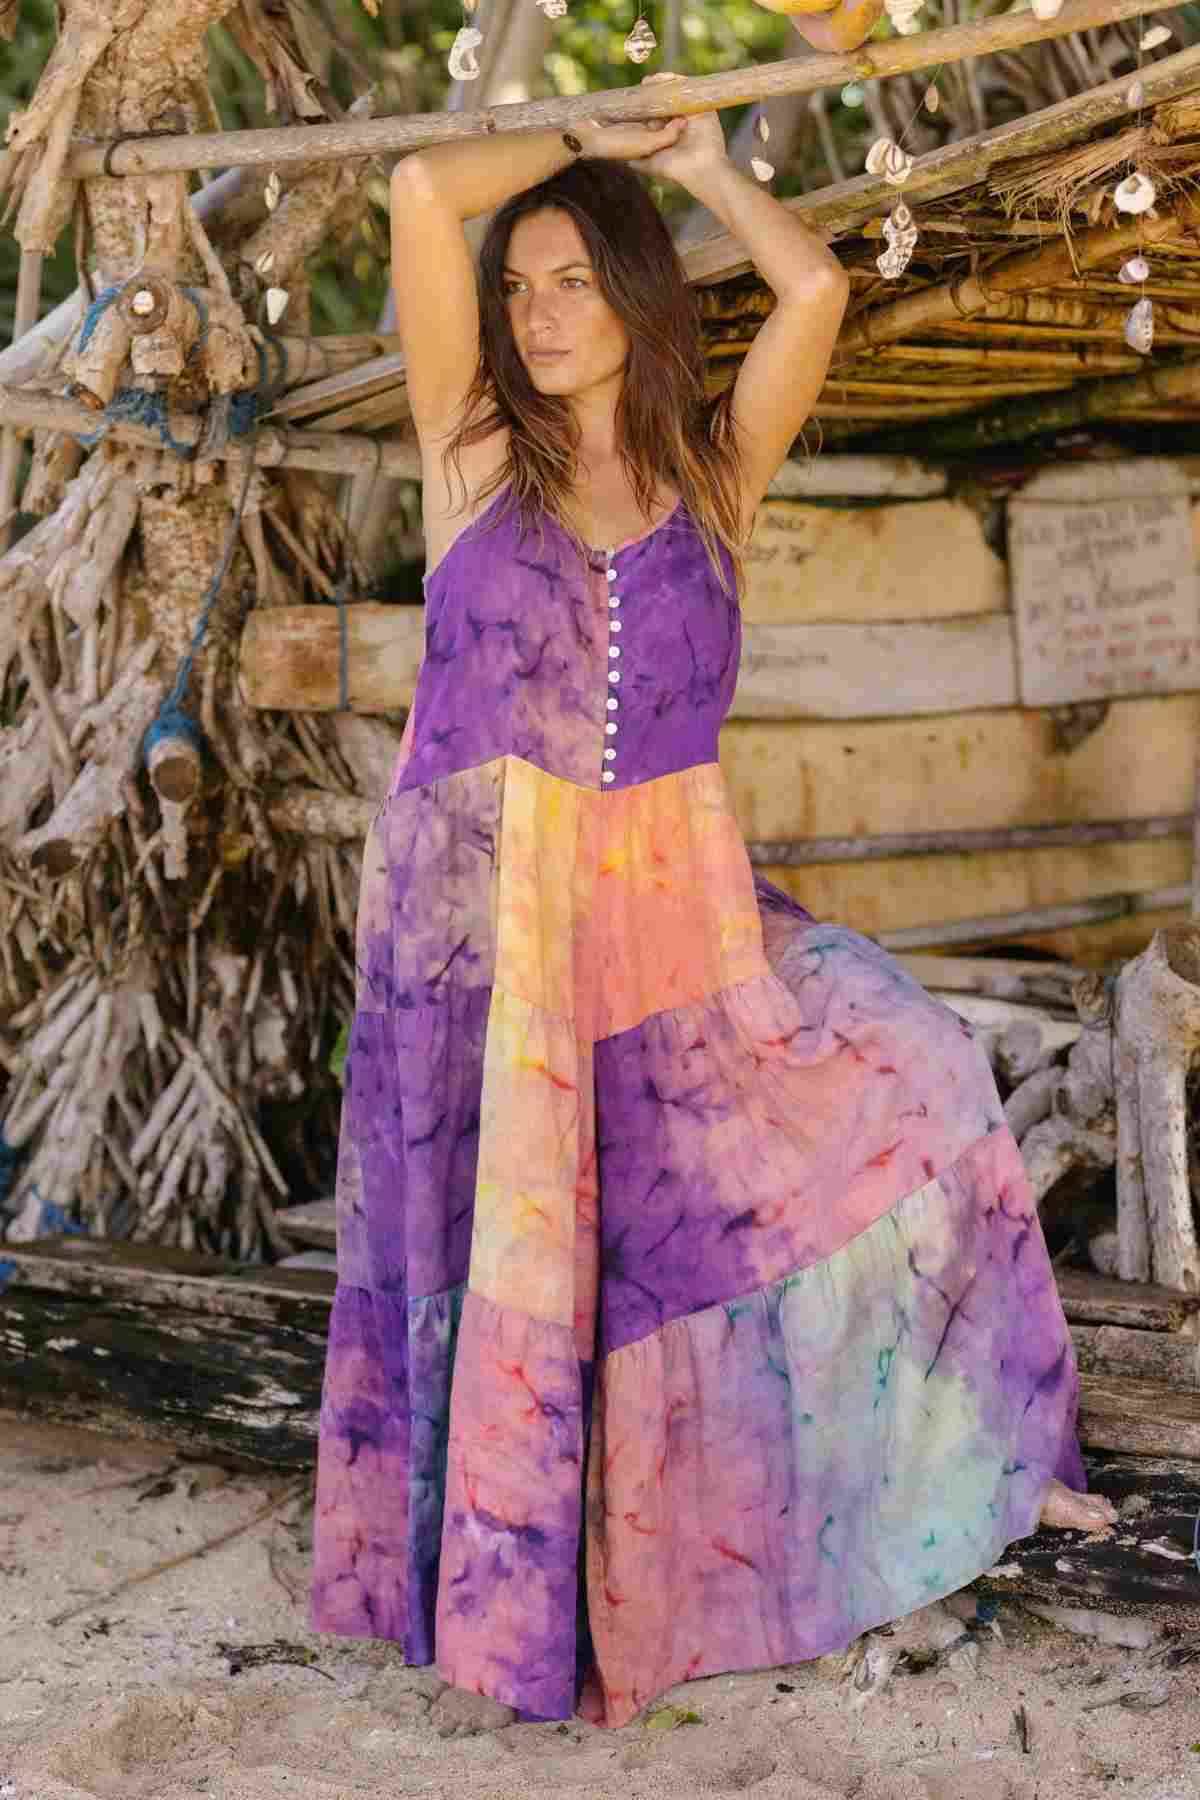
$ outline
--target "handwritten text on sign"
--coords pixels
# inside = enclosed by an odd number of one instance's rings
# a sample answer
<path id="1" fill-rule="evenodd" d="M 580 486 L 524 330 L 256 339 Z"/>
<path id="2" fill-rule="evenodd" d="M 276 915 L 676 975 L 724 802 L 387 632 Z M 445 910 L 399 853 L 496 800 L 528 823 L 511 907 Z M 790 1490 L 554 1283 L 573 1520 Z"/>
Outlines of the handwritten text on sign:
<path id="1" fill-rule="evenodd" d="M 1184 480 L 1167 481 L 1154 492 L 1137 492 L 1140 482 L 1130 481 L 1124 493 L 1076 501 L 1033 498 L 1028 489 L 1010 502 L 1009 537 L 1021 699 L 1026 706 L 1054 705 L 1104 697 L 1200 688 L 1200 611 L 1189 501 Z"/>

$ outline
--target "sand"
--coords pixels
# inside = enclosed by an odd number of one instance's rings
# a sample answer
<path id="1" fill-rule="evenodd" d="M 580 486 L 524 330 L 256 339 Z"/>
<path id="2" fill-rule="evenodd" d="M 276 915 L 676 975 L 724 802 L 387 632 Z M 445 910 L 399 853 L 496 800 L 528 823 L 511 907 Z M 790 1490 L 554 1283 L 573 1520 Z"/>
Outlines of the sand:
<path id="1" fill-rule="evenodd" d="M 522 1800 L 542 1794 L 608 1800 L 747 1794 L 762 1800 L 1060 1800 L 1104 1794 L 1139 1800 L 1200 1800 L 1200 1660 L 1168 1667 L 1159 1641 L 1135 1650 L 1071 1636 L 1013 1605 L 963 1639 L 975 1597 L 962 1595 L 864 1641 L 842 1659 L 694 1682 L 665 1699 L 700 1716 L 698 1724 L 644 1719 L 615 1733 L 581 1724 L 526 1725 L 450 1740 L 439 1735 L 430 1710 L 440 1685 L 430 1671 L 407 1670 L 391 1645 L 320 1637 L 305 1628 L 309 1519 L 291 1481 L 179 1461 L 167 1446 L 126 1442 L 0 1416 L 0 1800 L 401 1800 Z M 121 1581 L 246 1523 L 277 1499 L 276 1509 L 222 1546 L 105 1601 L 102 1596 Z M 235 1674 L 221 1648 L 279 1641 L 311 1653 L 311 1662 L 252 1665 Z M 79 1602 L 95 1602 L 73 1619 L 50 1621 Z M 910 1664 L 887 1673 L 902 1651 Z"/>

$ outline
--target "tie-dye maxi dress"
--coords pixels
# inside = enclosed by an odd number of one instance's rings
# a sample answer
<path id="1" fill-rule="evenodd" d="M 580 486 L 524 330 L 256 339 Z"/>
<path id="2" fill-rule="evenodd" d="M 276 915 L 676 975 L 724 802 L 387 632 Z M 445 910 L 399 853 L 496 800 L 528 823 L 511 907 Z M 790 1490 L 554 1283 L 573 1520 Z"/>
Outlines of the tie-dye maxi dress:
<path id="1" fill-rule="evenodd" d="M 1081 1487 L 1073 1355 L 1031 1195 L 984 1056 L 967 1028 L 863 936 L 820 923 L 752 873 L 717 760 L 718 731 L 735 689 L 741 626 L 687 512 L 586 564 L 555 522 L 524 535 L 501 499 L 453 545 L 427 584 L 427 651 L 399 767 L 367 841 L 358 924 L 359 1001 L 350 1047 L 338 1177 L 338 1275 L 322 1404 L 312 1620 L 318 1630 L 396 1640 L 407 1658 L 542 1720 L 584 1715 L 617 1726 L 668 1686 L 692 1677 L 812 1658 L 970 1581 L 1035 1524 L 1051 1476 Z"/>

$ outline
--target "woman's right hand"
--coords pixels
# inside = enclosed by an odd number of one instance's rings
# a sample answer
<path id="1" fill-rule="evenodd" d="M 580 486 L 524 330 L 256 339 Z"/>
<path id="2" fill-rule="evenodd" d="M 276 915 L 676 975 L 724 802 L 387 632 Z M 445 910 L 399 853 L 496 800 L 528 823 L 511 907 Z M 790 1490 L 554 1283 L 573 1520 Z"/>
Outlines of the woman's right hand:
<path id="1" fill-rule="evenodd" d="M 608 124 L 592 119 L 582 128 L 574 128 L 574 134 L 582 144 L 582 156 L 636 162 L 669 148 L 677 141 L 687 121 L 682 118 L 668 118 L 645 123 L 622 121 Z"/>

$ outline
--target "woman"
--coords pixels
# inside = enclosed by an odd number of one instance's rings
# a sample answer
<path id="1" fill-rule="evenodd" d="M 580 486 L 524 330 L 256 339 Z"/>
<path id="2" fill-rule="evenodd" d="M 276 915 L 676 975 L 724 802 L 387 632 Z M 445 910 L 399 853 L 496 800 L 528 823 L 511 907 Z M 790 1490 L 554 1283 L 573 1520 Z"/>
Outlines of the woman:
<path id="1" fill-rule="evenodd" d="M 838 262 L 794 215 L 732 168 L 714 116 L 473 141 L 410 156 L 393 176 L 393 278 L 424 465 L 428 648 L 395 778 L 367 843 L 359 924 L 359 985 L 339 1166 L 339 1270 L 322 1411 L 313 1621 L 323 1631 L 390 1638 L 501 1716 L 624 1723 L 665 1687 L 694 1676 L 814 1657 L 971 1580 L 1039 1521 L 1096 1525 L 1112 1510 L 1079 1495 L 1075 1365 L 1036 1216 L 984 1057 L 964 1027 L 865 938 L 814 921 L 750 870 L 717 764 L 717 731 L 733 694 L 738 658 L 737 562 L 758 504 L 820 391 L 848 293 Z M 777 299 L 723 404 L 707 408 L 693 304 L 661 220 L 627 164 L 680 183 L 737 235 Z M 494 208 L 477 290 L 462 221 Z"/>

